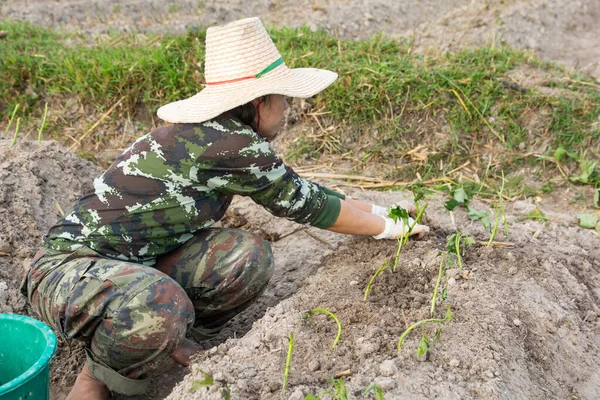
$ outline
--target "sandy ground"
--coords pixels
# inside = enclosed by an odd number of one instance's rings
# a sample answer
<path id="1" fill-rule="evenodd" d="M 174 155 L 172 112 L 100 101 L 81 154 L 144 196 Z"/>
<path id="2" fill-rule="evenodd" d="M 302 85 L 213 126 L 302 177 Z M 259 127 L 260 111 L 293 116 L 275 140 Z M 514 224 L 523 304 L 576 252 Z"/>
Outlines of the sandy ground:
<path id="1" fill-rule="evenodd" d="M 264 296 L 227 326 L 221 337 L 203 344 L 205 349 L 190 370 L 168 363 L 155 376 L 151 392 L 137 399 L 219 398 L 219 393 L 203 390 L 190 394 L 190 384 L 205 372 L 212 374 L 219 384 L 228 386 L 233 399 L 299 399 L 327 388 L 326 378 L 350 369 L 346 387 L 358 397 L 363 388 L 375 382 L 384 389 L 386 399 L 452 398 L 518 399 L 523 398 L 594 399 L 600 391 L 600 262 L 599 235 L 576 226 L 576 208 L 559 209 L 554 201 L 542 201 L 539 206 L 552 221 L 545 224 L 520 218 L 536 208 L 527 200 L 508 205 L 509 236 L 500 235 L 497 239 L 514 243 L 508 248 L 469 247 L 464 254 L 465 272 L 452 267 L 441 282 L 448 285 L 448 299 L 437 307 L 436 317 L 450 305 L 456 318 L 444 327 L 440 342 L 433 347 L 426 358 L 416 358 L 417 332 L 409 336 L 399 354 L 396 350 L 397 339 L 406 326 L 428 316 L 431 298 L 447 236 L 460 227 L 464 233 L 482 240 L 488 237 L 479 223 L 469 222 L 463 209 L 454 211 L 454 223 L 438 198 L 431 198 L 428 210 L 434 230 L 426 240 L 412 242 L 403 250 L 396 273 L 386 272 L 377 279 L 367 303 L 362 300 L 365 285 L 376 268 L 395 254 L 396 243 L 340 235 L 279 220 L 248 200 L 237 198 L 222 223 L 256 232 L 271 240 L 276 260 L 276 272 Z M 0 312 L 29 313 L 26 304 L 16 293 L 20 272 L 40 243 L 40 236 L 53 224 L 62 209 L 69 207 L 99 170 L 52 142 L 22 142 L 9 150 L 7 140 L 0 141 L 0 216 L 5 223 L 0 226 L 0 250 L 9 254 L 0 258 Z M 81 344 L 62 344 L 52 366 L 53 399 L 63 399 L 83 359 Z M 317 307 L 327 308 L 338 316 L 344 328 L 340 343 L 333 352 L 329 348 L 335 334 L 333 321 L 317 317 L 314 323 L 302 322 L 301 313 Z M 287 393 L 281 394 L 281 383 L 287 348 L 286 338 L 293 330 L 296 342 Z M 406 197 L 406 193 L 355 192 L 351 195 L 383 205 Z M 475 208 L 486 208 L 484 204 L 474 203 Z"/>
<path id="2" fill-rule="evenodd" d="M 219 398 L 218 385 L 229 387 L 234 399 L 300 399 L 330 387 L 325 378 L 350 369 L 351 374 L 344 378 L 353 398 L 361 398 L 360 390 L 374 382 L 384 389 L 385 399 L 596 399 L 600 390 L 600 262 L 599 237 L 595 232 L 578 228 L 574 216 L 580 211 L 563 199 L 585 189 L 571 188 L 569 193 L 555 193 L 539 206 L 553 220 L 545 224 L 520 218 L 536 207 L 528 201 L 508 205 L 509 237 L 498 238 L 515 244 L 509 248 L 471 247 L 464 256 L 466 274 L 452 269 L 443 279 L 448 281 L 448 300 L 437 307 L 442 314 L 448 304 L 456 315 L 425 359 L 415 358 L 419 331 L 411 334 L 398 354 L 395 343 L 405 326 L 427 316 L 445 237 L 457 229 L 483 240 L 486 236 L 479 224 L 470 222 L 462 210 L 454 212 L 454 223 L 437 198 L 430 199 L 429 213 L 437 221 L 435 230 L 426 240 L 412 242 L 403 250 L 399 271 L 379 276 L 367 303 L 362 300 L 364 287 L 376 268 L 395 254 L 395 243 L 346 236 L 308 228 L 276 219 L 243 198 L 235 201 L 223 223 L 260 233 L 271 241 L 276 259 L 276 272 L 266 292 L 255 305 L 231 322 L 220 337 L 208 343 L 191 370 L 169 362 L 155 375 L 150 393 L 137 399 Z M 532 49 L 545 58 L 600 76 L 600 2 L 596 0 L 468 1 L 372 1 L 344 0 L 254 1 L 132 1 L 84 0 L 49 1 L 5 0 L 0 3 L 0 16 L 73 31 L 98 33 L 110 30 L 165 31 L 181 32 L 190 27 L 218 23 L 258 14 L 269 24 L 283 26 L 308 25 L 329 30 L 343 38 L 357 38 L 381 31 L 394 35 L 411 35 L 419 51 L 451 50 L 460 46 L 500 39 L 516 47 Z M 8 150 L 8 140 L 0 140 L 0 247 L 0 312 L 29 313 L 28 307 L 17 290 L 22 268 L 35 253 L 43 234 L 77 198 L 99 172 L 97 168 L 52 142 L 22 142 Z M 64 399 L 83 360 L 82 345 L 62 343 L 52 365 L 52 399 Z M 320 306 L 335 312 L 344 326 L 340 344 L 333 352 L 329 348 L 336 330 L 332 321 L 319 317 L 307 324 L 299 317 L 303 311 Z M 294 331 L 296 344 L 287 391 L 282 394 L 281 385 L 289 332 Z M 403 197 L 406 193 L 352 192 L 356 197 L 369 199 L 383 205 Z M 191 383 L 202 376 L 201 371 L 212 373 L 218 384 L 190 394 Z"/>

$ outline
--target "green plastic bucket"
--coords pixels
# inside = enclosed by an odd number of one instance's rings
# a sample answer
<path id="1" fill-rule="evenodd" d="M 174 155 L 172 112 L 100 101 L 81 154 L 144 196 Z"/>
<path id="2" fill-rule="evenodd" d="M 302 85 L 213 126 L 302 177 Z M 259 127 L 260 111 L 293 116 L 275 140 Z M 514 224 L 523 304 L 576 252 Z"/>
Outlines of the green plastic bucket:
<path id="1" fill-rule="evenodd" d="M 49 363 L 56 350 L 57 341 L 54 333 L 47 325 L 30 317 L 12 314 L 0 314 L 0 400 L 45 400 L 49 399 Z"/>

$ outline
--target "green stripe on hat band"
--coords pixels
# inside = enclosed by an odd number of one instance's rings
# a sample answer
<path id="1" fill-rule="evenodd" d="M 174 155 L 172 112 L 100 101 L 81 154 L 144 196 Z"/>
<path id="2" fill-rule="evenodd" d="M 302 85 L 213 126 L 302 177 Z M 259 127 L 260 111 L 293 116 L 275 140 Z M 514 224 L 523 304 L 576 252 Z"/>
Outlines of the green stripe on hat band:
<path id="1" fill-rule="evenodd" d="M 280 56 L 280 58 L 269 65 L 261 71 L 254 76 L 255 78 L 259 78 L 269 72 L 276 68 L 278 66 L 284 63 L 283 57 L 282 59 Z"/>

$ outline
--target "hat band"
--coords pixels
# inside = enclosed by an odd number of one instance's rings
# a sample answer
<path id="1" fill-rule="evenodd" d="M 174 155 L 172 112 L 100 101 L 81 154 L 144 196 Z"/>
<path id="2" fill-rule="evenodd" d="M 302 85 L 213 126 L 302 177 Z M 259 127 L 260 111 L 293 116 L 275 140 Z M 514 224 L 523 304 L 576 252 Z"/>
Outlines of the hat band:
<path id="1" fill-rule="evenodd" d="M 280 57 L 280 58 L 269 65 L 258 73 L 252 76 L 248 76 L 234 79 L 230 80 L 214 82 L 206 82 L 206 85 L 215 85 L 238 82 L 249 79 L 257 78 L 257 79 L 261 77 L 274 69 L 278 66 L 284 63 L 284 59 Z"/>

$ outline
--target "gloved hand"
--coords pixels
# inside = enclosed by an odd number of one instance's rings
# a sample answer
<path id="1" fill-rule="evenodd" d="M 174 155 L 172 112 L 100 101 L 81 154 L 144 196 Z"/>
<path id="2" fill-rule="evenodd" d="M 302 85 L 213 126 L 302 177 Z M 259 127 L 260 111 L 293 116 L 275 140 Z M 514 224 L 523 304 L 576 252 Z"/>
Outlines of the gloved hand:
<path id="1" fill-rule="evenodd" d="M 393 204 L 388 207 L 383 207 L 376 205 L 372 205 L 371 213 L 377 215 L 388 217 L 388 208 L 392 208 L 396 206 L 399 206 L 406 210 L 413 218 L 416 217 L 416 207 L 412 202 L 404 200 L 399 201 Z"/>
<path id="2" fill-rule="evenodd" d="M 410 236 L 414 236 L 417 235 L 419 239 L 429 232 L 429 227 L 425 225 L 415 224 L 413 219 L 409 217 L 408 220 L 408 226 L 400 219 L 394 223 L 394 220 L 388 217 L 379 216 L 385 220 L 385 228 L 383 232 L 377 236 L 373 236 L 373 238 L 378 239 L 397 239 L 404 236 L 405 233 L 409 231 L 410 226 L 414 226 L 411 232 L 410 231 Z"/>

